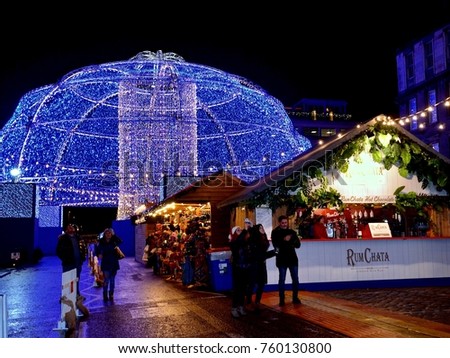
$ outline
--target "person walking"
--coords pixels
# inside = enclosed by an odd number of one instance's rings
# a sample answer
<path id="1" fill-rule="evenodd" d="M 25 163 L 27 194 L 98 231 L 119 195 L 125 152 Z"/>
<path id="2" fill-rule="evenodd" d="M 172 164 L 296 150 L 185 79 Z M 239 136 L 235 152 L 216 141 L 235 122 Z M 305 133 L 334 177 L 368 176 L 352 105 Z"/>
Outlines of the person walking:
<path id="1" fill-rule="evenodd" d="M 301 245 L 300 239 L 295 231 L 289 228 L 288 217 L 282 214 L 278 219 L 278 226 L 272 230 L 271 235 L 272 243 L 277 254 L 276 257 L 276 263 L 279 273 L 278 287 L 279 293 L 279 306 L 285 306 L 285 282 L 287 271 L 289 269 L 292 281 L 292 302 L 295 304 L 301 304 L 301 301 L 298 296 L 299 285 L 298 270 L 298 259 L 296 251 Z"/>
<path id="2" fill-rule="evenodd" d="M 245 308 L 244 309 L 246 295 L 248 291 L 249 279 L 249 271 L 250 263 L 248 242 L 250 234 L 248 230 L 242 230 L 240 226 L 233 227 L 229 236 L 231 253 L 232 275 L 232 306 L 231 313 L 234 318 L 247 315 Z"/>
<path id="3" fill-rule="evenodd" d="M 263 225 L 262 224 L 258 224 L 250 229 L 249 245 L 250 249 L 250 281 L 247 294 L 247 304 L 252 304 L 253 302 L 252 298 L 255 293 L 254 310 L 257 312 L 260 308 L 260 304 L 265 285 L 267 284 L 268 279 L 266 263 L 266 259 L 274 256 L 274 252 L 270 253 L 267 251 L 270 245 L 268 238 Z"/>
<path id="4" fill-rule="evenodd" d="M 77 296 L 80 296 L 79 282 L 83 263 L 86 259 L 87 252 L 85 243 L 78 234 L 76 226 L 74 224 L 68 223 L 64 232 L 58 238 L 56 249 L 56 254 L 61 261 L 62 265 L 62 271 L 65 272 L 76 269 L 77 281 L 76 288 Z"/>
<path id="5" fill-rule="evenodd" d="M 117 236 L 116 236 L 112 228 L 105 229 L 97 247 L 97 255 L 100 262 L 100 268 L 104 275 L 103 294 L 103 300 L 106 301 L 114 301 L 115 281 L 117 272 L 120 268 L 119 261 L 119 257 L 117 253 L 117 248 L 123 241 Z"/>

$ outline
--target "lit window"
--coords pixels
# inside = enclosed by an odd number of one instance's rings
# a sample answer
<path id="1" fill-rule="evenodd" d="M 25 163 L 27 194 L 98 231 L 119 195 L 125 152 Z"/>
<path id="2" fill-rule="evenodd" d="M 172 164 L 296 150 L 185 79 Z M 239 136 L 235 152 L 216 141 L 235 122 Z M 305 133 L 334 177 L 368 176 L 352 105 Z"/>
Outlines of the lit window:
<path id="1" fill-rule="evenodd" d="M 417 117 L 413 115 L 415 115 L 417 111 L 417 107 L 416 98 L 411 98 L 409 101 L 409 114 L 414 116 L 412 117 L 410 124 L 410 130 L 417 130 L 418 126 Z"/>
<path id="2" fill-rule="evenodd" d="M 316 127 L 307 127 L 303 128 L 303 135 L 309 137 L 307 136 L 311 136 L 315 137 L 319 136 L 319 129 Z"/>
<path id="3" fill-rule="evenodd" d="M 327 137 L 332 136 L 336 134 L 336 129 L 332 128 L 325 128 L 321 129 L 321 137 Z"/>
<path id="4" fill-rule="evenodd" d="M 439 152 L 439 143 L 437 142 L 432 143 L 430 144 L 432 148 L 438 152 Z"/>
<path id="5" fill-rule="evenodd" d="M 429 91 L 428 92 L 428 99 L 429 109 L 430 107 L 431 111 L 429 111 L 429 123 L 437 123 L 438 120 L 436 108 L 435 109 L 436 103 L 436 92 L 435 90 L 431 90 Z"/>

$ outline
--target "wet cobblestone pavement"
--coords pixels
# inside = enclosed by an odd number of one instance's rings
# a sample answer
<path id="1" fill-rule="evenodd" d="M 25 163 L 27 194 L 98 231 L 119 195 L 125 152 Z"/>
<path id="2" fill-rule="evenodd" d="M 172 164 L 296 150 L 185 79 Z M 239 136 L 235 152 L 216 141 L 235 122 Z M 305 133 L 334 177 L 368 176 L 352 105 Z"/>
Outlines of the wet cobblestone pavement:
<path id="1" fill-rule="evenodd" d="M 117 282 L 118 287 L 117 298 L 113 304 L 103 302 L 100 288 L 93 286 L 93 278 L 87 266 L 83 268 L 81 283 L 82 293 L 86 298 L 85 303 L 91 314 L 83 323 L 82 337 L 121 337 L 125 338 L 156 337 L 281 337 L 337 338 L 346 337 L 346 333 L 340 333 L 339 328 L 344 325 L 344 319 L 337 316 L 332 321 L 331 316 L 318 316 L 316 320 L 309 320 L 323 303 L 320 297 L 304 292 L 304 304 L 293 310 L 292 304 L 279 310 L 277 292 L 265 293 L 262 298 L 270 304 L 258 315 L 250 313 L 247 317 L 235 320 L 231 317 L 230 310 L 231 300 L 229 295 L 198 289 L 188 289 L 177 282 L 167 282 L 164 277 L 157 276 L 132 258 L 123 259 Z M 54 330 L 60 315 L 59 299 L 61 280 L 60 261 L 54 257 L 45 257 L 39 264 L 29 267 L 12 268 L 0 270 L 0 292 L 7 293 L 9 317 L 9 338 L 56 338 L 60 335 Z M 382 314 L 388 316 L 392 312 L 448 325 L 450 321 L 450 287 L 420 287 L 414 288 L 358 289 L 319 291 L 318 294 L 363 305 L 359 312 L 363 314 L 369 314 L 369 308 L 386 310 Z M 327 302 L 329 311 L 334 303 Z"/>
<path id="2" fill-rule="evenodd" d="M 80 286 L 82 294 L 85 298 L 84 304 L 90 310 L 90 316 L 81 318 L 79 338 L 143 338 L 147 337 L 170 338 L 192 337 L 205 338 L 221 337 L 225 338 L 254 337 L 302 337 L 317 338 L 321 337 L 340 338 L 344 335 L 291 315 L 266 308 L 259 314 L 253 314 L 237 319 L 231 317 L 231 299 L 229 295 L 210 291 L 200 288 L 187 289 L 179 282 L 166 280 L 164 276 L 154 275 L 151 269 L 146 268 L 132 258 L 125 258 L 121 263 L 121 268 L 117 276 L 115 302 L 102 302 L 102 289 L 93 284 L 95 280 L 86 264 L 82 269 Z M 0 270 L 0 292 L 7 294 L 8 310 L 8 338 L 60 338 L 60 333 L 55 330 L 61 314 L 59 299 L 61 291 L 61 264 L 57 257 L 44 257 L 37 265 Z"/>
<path id="3" fill-rule="evenodd" d="M 328 295 L 332 297 L 353 301 L 362 304 L 377 308 L 381 308 L 390 311 L 446 324 L 450 324 L 450 287 L 419 287 L 417 288 L 394 288 L 372 289 L 355 289 L 324 291 L 320 291 L 321 294 Z"/>

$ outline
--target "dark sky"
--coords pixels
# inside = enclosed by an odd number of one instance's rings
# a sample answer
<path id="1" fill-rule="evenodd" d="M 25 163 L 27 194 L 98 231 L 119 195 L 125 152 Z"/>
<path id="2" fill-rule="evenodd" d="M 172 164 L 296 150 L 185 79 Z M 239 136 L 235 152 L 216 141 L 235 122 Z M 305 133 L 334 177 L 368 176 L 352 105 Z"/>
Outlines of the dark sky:
<path id="1" fill-rule="evenodd" d="M 348 110 L 356 120 L 365 121 L 381 113 L 396 116 L 396 50 L 450 22 L 450 0 L 432 0 L 413 5 L 412 1 L 399 1 L 355 2 L 362 5 L 347 5 L 334 1 L 329 2 L 316 1 L 312 4 L 301 2 L 276 2 L 256 7 L 246 6 L 246 10 L 233 6 L 228 2 L 213 2 L 210 7 L 192 9 L 196 5 L 186 3 L 182 10 L 174 1 L 158 8 L 152 3 L 139 6 L 132 1 L 123 3 L 115 10 L 111 8 L 95 9 L 78 1 L 75 8 L 60 9 L 26 8 L 27 16 L 20 12 L 25 5 L 19 2 L 17 11 L 2 12 L 0 26 L 2 37 L 2 60 L 0 76 L 0 123 L 1 127 L 10 119 L 20 99 L 26 92 L 38 87 L 55 83 L 68 72 L 94 64 L 127 60 L 142 51 L 175 52 L 189 62 L 210 66 L 250 79 L 288 107 L 303 98 L 318 98 L 341 99 L 348 102 Z"/>

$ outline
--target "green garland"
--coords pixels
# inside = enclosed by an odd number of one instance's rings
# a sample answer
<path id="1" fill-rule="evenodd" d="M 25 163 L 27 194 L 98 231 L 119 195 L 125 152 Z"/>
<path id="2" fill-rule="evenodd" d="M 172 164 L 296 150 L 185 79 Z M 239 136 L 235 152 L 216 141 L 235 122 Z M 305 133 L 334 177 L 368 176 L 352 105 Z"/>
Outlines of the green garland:
<path id="1" fill-rule="evenodd" d="M 450 192 L 450 184 L 447 173 L 450 173 L 450 165 L 425 151 L 415 142 L 406 136 L 401 136 L 394 126 L 387 125 L 382 122 L 376 123 L 358 136 L 338 147 L 333 153 L 328 153 L 315 161 L 314 167 L 311 165 L 300 173 L 296 173 L 277 183 L 276 187 L 270 187 L 242 203 L 252 209 L 262 205 L 268 205 L 273 210 L 286 205 L 288 214 L 293 213 L 298 207 L 341 207 L 342 203 L 339 193 L 327 185 L 321 169 L 328 170 L 337 170 L 343 173 L 347 173 L 351 157 L 357 162 L 362 162 L 360 155 L 366 151 L 370 153 L 374 161 L 382 164 L 387 171 L 394 165 L 398 167 L 399 176 L 407 178 L 415 173 L 423 189 L 427 188 L 431 183 L 435 185 L 436 190 Z M 420 200 L 409 204 L 422 212 L 424 207 L 448 205 L 448 197 L 438 197 L 420 196 Z M 405 206 L 405 197 L 409 198 L 412 194 L 403 194 L 400 188 L 394 193 L 399 209 Z M 321 184 L 318 189 L 313 190 L 313 183 L 317 184 L 317 180 Z"/>

